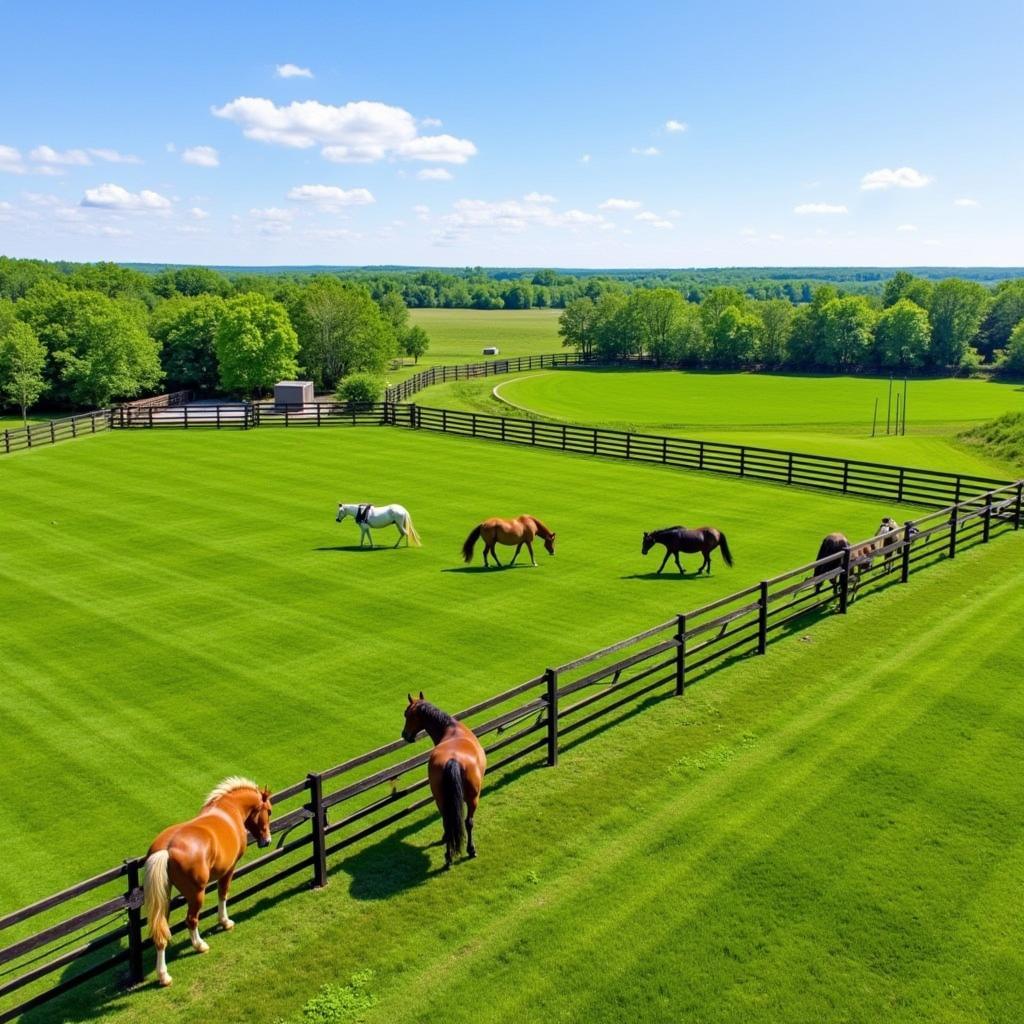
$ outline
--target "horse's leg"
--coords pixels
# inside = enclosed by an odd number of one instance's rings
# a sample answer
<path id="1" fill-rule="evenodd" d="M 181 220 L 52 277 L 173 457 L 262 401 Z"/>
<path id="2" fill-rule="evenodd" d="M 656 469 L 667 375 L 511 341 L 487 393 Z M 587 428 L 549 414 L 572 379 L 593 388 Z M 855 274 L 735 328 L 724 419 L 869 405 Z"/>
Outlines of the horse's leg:
<path id="1" fill-rule="evenodd" d="M 703 553 L 704 562 L 702 567 L 706 569 L 706 575 L 711 576 L 711 562 L 710 549 L 706 549 Z"/>
<path id="2" fill-rule="evenodd" d="M 674 559 L 680 574 L 684 574 L 685 570 L 681 564 L 678 550 L 674 554 Z"/>
<path id="3" fill-rule="evenodd" d="M 497 540 L 496 536 L 491 545 L 490 552 L 495 562 L 498 567 L 502 567 L 502 564 L 498 558 L 496 551 Z"/>
<path id="4" fill-rule="evenodd" d="M 200 954 L 208 952 L 209 946 L 201 937 L 199 931 L 199 918 L 203 905 L 205 894 L 206 880 L 204 879 L 201 885 L 197 885 L 196 890 L 187 897 L 188 908 L 186 918 L 186 924 L 189 932 L 190 940 L 194 950 Z"/>
<path id="5" fill-rule="evenodd" d="M 530 540 L 527 540 L 526 543 L 530 556 L 531 562 L 532 567 L 537 567 L 537 563 L 535 559 L 534 551 Z"/>
<path id="6" fill-rule="evenodd" d="M 408 538 L 406 532 L 402 526 L 399 522 L 395 521 L 394 526 L 395 524 L 399 532 L 399 535 L 394 546 L 396 549 L 400 545 L 402 538 L 405 537 L 408 545 Z"/>
<path id="7" fill-rule="evenodd" d="M 666 546 L 665 556 L 662 562 L 657 571 L 657 574 L 661 574 L 662 571 L 669 558 L 671 553 L 670 549 Z"/>
<path id="8" fill-rule="evenodd" d="M 218 915 L 220 926 L 226 930 L 230 930 L 234 928 L 234 922 L 228 917 L 227 910 L 227 898 L 230 885 L 233 875 L 233 868 L 218 881 Z"/>
<path id="9" fill-rule="evenodd" d="M 513 556 L 510 563 L 510 567 L 514 565 L 523 545 L 524 541 L 520 541 L 517 545 Z"/>

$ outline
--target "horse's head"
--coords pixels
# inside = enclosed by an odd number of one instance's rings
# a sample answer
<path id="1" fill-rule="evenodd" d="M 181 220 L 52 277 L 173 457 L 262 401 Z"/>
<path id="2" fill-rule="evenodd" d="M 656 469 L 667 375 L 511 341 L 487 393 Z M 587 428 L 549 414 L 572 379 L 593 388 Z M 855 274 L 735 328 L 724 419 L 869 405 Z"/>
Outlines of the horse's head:
<path id="1" fill-rule="evenodd" d="M 891 516 L 886 516 L 882 519 L 877 532 L 878 535 L 886 534 L 898 529 L 898 524 Z"/>
<path id="2" fill-rule="evenodd" d="M 643 533 L 642 550 L 642 554 L 646 555 L 656 542 L 653 534 L 648 532 Z"/>
<path id="3" fill-rule="evenodd" d="M 423 708 L 425 704 L 424 693 L 420 691 L 418 699 L 414 699 L 411 694 L 408 694 L 408 704 L 405 710 L 405 723 L 400 736 L 408 743 L 414 742 L 418 733 L 424 729 L 424 723 Z"/>
<path id="4" fill-rule="evenodd" d="M 549 536 L 544 539 L 544 545 L 549 555 L 555 555 L 555 538 L 556 536 L 555 532 L 551 532 Z"/>
<path id="5" fill-rule="evenodd" d="M 346 507 L 343 503 L 339 503 L 336 516 L 336 522 L 340 523 L 344 519 L 348 513 Z"/>
<path id="6" fill-rule="evenodd" d="M 247 830 L 261 848 L 267 847 L 271 842 L 270 820 L 272 812 L 271 794 L 268 788 L 262 787 L 259 791 L 260 801 L 252 807 L 245 819 L 244 823 Z"/>

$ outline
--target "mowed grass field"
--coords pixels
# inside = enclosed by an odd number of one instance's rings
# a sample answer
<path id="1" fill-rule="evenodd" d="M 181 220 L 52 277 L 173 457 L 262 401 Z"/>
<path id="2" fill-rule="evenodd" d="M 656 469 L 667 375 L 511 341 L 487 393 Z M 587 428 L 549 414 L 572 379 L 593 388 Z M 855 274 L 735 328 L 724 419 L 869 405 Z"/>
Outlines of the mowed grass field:
<path id="1" fill-rule="evenodd" d="M 1024 597 L 1019 570 L 1024 534 L 958 556 L 837 616 L 710 677 L 679 699 L 666 697 L 563 752 L 558 769 L 540 768 L 492 781 L 477 816 L 478 859 L 441 874 L 432 813 L 336 862 L 327 889 L 235 908 L 235 932 L 208 931 L 211 953 L 199 958 L 178 943 L 172 955 L 173 989 L 146 988 L 128 997 L 109 989 L 41 1010 L 33 1021 L 102 1019 L 117 1023 L 299 1020 L 300 1007 L 324 984 L 346 986 L 356 973 L 364 976 L 354 998 L 366 1023 L 517 1024 L 522 1021 L 785 1022 L 1017 1024 L 1024 1001 L 1024 919 L 1020 913 L 1020 880 L 1024 871 L 1024 691 L 1020 686 Z"/>
<path id="2" fill-rule="evenodd" d="M 0 806 L 0 906 L 13 906 L 49 893 L 143 850 L 161 825 L 193 814 L 210 786 L 226 775 L 242 772 L 278 788 L 398 736 L 407 690 L 419 690 L 453 711 L 575 657 L 814 557 L 822 535 L 835 529 L 868 537 L 892 506 L 723 478 L 392 429 L 267 430 L 118 432 L 6 457 L 0 467 L 0 651 L 0 735 L 4 735 L 4 798 Z M 539 567 L 490 572 L 461 563 L 460 546 L 483 517 L 536 513 L 558 533 L 556 558 L 538 549 Z M 679 522 L 723 528 L 737 563 L 731 571 L 716 557 L 713 577 L 652 577 L 660 555 L 640 556 L 641 531 Z M 355 524 L 333 522 L 338 500 L 406 503 L 424 542 L 422 549 L 358 550 Z M 63 814 L 74 807 L 73 828 Z"/>
<path id="3" fill-rule="evenodd" d="M 1013 476 L 1020 470 L 957 442 L 958 431 L 1008 412 L 1024 410 L 1024 386 L 976 380 L 935 379 L 910 381 L 908 396 L 909 416 L 906 436 L 885 436 L 885 412 L 888 390 L 888 378 L 824 377 L 736 373 L 728 374 L 641 370 L 631 371 L 573 370 L 547 371 L 439 385 L 418 394 L 418 403 L 509 415 L 531 414 L 543 418 L 643 432 L 693 437 L 984 475 Z M 879 398 L 879 436 L 870 437 L 874 398 Z"/>

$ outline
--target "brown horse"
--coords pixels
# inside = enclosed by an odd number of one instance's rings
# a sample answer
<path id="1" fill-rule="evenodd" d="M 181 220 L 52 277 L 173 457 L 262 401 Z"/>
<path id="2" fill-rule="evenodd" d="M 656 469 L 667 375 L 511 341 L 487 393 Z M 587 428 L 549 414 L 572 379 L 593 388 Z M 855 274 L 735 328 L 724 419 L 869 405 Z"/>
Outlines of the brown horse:
<path id="1" fill-rule="evenodd" d="M 554 555 L 555 533 L 548 529 L 536 516 L 522 515 L 512 520 L 493 518 L 487 519 L 474 528 L 465 541 L 462 549 L 463 559 L 467 564 L 471 561 L 477 540 L 482 537 L 485 545 L 483 553 L 484 565 L 488 567 L 488 555 L 492 556 L 496 564 L 501 567 L 495 549 L 497 543 L 516 546 L 516 550 L 510 563 L 513 566 L 524 544 L 528 549 L 533 567 L 537 567 L 532 544 L 536 536 L 541 537 L 549 555 Z"/>
<path id="2" fill-rule="evenodd" d="M 680 573 L 686 573 L 679 560 L 679 553 L 702 553 L 703 561 L 697 571 L 697 575 L 706 570 L 707 575 L 711 576 L 711 563 L 710 554 L 716 547 L 720 547 L 725 564 L 731 567 L 733 563 L 731 554 L 725 535 L 715 528 L 706 526 L 691 530 L 681 526 L 677 526 L 643 533 L 642 554 L 646 555 L 655 544 L 660 543 L 666 547 L 665 557 L 656 573 L 661 573 L 670 555 L 674 556 L 675 562 Z"/>
<path id="3" fill-rule="evenodd" d="M 187 822 L 171 826 L 160 833 L 149 849 L 144 889 L 146 914 L 157 957 L 156 968 L 160 986 L 171 985 L 172 979 L 166 969 L 165 956 L 170 937 L 168 918 L 171 884 L 181 892 L 187 903 L 186 921 L 193 949 L 202 954 L 210 949 L 199 934 L 198 923 L 207 884 L 218 881 L 218 915 L 221 926 L 228 931 L 235 926 L 227 914 L 227 894 L 234 871 L 246 848 L 248 833 L 263 848 L 270 844 L 270 820 L 272 809 L 269 790 L 238 776 L 225 779 L 210 792 L 198 816 Z"/>
<path id="4" fill-rule="evenodd" d="M 826 536 L 820 544 L 816 560 L 839 554 L 849 548 L 852 571 L 849 590 L 851 601 L 860 585 L 862 574 L 871 570 L 875 556 L 884 553 L 887 573 L 889 569 L 889 563 L 895 552 L 895 547 L 899 542 L 898 525 L 889 517 L 883 517 L 875 536 L 854 546 L 843 533 L 835 532 Z M 834 595 L 838 596 L 840 588 L 840 576 L 833 576 L 830 582 Z M 838 567 L 838 561 L 829 567 L 818 567 L 811 579 L 819 577 L 823 570 L 827 572 Z M 819 580 L 815 587 L 815 593 L 819 593 L 825 581 Z"/>
<path id="5" fill-rule="evenodd" d="M 415 701 L 409 693 L 402 738 L 408 742 L 413 743 L 421 730 L 427 733 L 435 745 L 428 762 L 428 777 L 431 790 L 443 820 L 446 869 L 451 867 L 455 855 L 461 853 L 464 834 L 461 807 L 466 804 L 465 833 L 468 837 L 467 854 L 471 859 L 476 856 L 473 834 L 474 817 L 479 801 L 486 765 L 486 755 L 473 732 L 452 716 L 426 701 L 422 692 Z"/>

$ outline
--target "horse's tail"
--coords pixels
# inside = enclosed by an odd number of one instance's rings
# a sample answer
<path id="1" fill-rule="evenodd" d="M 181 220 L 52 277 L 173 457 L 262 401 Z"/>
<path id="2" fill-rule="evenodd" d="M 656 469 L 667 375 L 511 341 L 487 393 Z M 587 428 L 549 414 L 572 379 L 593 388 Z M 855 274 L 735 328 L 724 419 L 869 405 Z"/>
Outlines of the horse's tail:
<path id="1" fill-rule="evenodd" d="M 731 554 L 725 534 L 719 531 L 719 544 L 723 558 L 727 566 L 731 567 L 733 566 L 733 562 Z"/>
<path id="2" fill-rule="evenodd" d="M 150 934 L 157 949 L 167 947 L 171 934 L 167 916 L 169 907 L 170 889 L 168 874 L 168 866 L 169 852 L 165 849 L 154 852 L 148 857 L 145 867 L 144 896 L 144 906 Z"/>
<path id="3" fill-rule="evenodd" d="M 463 560 L 468 564 L 472 559 L 475 545 L 481 534 L 481 527 L 479 524 L 469 535 L 463 545 L 462 550 Z"/>
<path id="4" fill-rule="evenodd" d="M 458 761 L 453 758 L 447 761 L 443 770 L 442 785 L 443 803 L 442 814 L 446 852 L 446 860 L 450 862 L 454 856 L 461 853 L 464 835 L 463 816 L 462 812 L 464 800 L 463 793 L 462 768 Z"/>
<path id="5" fill-rule="evenodd" d="M 404 525 L 407 535 L 416 546 L 421 546 L 421 540 L 413 524 L 411 517 L 406 511 Z"/>

